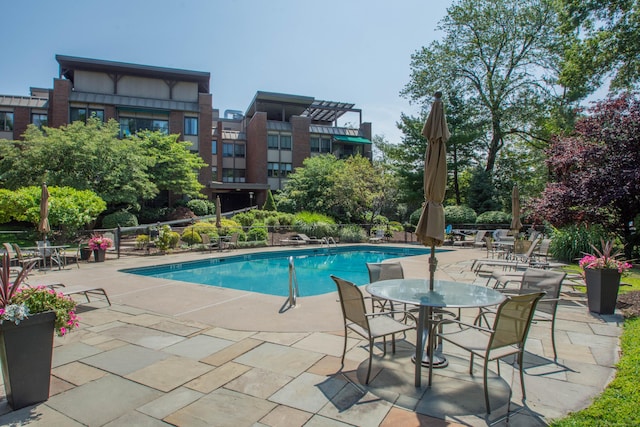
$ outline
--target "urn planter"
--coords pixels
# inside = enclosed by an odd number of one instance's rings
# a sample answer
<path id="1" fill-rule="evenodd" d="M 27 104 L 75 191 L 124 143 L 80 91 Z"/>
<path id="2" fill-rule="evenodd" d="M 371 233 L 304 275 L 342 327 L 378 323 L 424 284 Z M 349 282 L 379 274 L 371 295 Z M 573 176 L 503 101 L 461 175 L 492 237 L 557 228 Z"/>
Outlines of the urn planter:
<path id="1" fill-rule="evenodd" d="M 588 268 L 584 270 L 587 290 L 587 295 L 589 310 L 599 314 L 613 314 L 615 310 L 621 275 L 617 269 L 610 268 L 604 269 L 596 269 Z"/>
<path id="2" fill-rule="evenodd" d="M 17 325 L 5 320 L 0 326 L 0 359 L 4 380 L 4 385 L 8 403 L 14 410 L 48 400 L 49 395 L 54 335 L 55 312 L 50 311 L 31 315 Z"/>
<path id="3" fill-rule="evenodd" d="M 94 253 L 94 258 L 95 262 L 104 262 L 105 260 L 106 254 L 106 250 L 102 249 L 96 249 L 92 252 Z"/>

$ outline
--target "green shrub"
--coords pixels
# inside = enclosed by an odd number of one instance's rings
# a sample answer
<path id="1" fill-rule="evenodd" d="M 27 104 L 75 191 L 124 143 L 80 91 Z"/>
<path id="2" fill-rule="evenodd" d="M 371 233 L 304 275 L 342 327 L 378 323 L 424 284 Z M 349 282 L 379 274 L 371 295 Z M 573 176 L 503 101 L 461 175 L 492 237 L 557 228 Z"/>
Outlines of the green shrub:
<path id="1" fill-rule="evenodd" d="M 315 237 L 319 238 L 326 237 L 334 237 L 337 233 L 337 226 L 334 224 L 323 222 L 317 222 L 309 223 L 298 221 L 294 223 L 294 229 L 296 232 L 308 235 L 310 237 Z"/>
<path id="2" fill-rule="evenodd" d="M 156 223 L 164 220 L 168 216 L 172 209 L 165 207 L 160 208 L 145 208 L 137 213 L 137 216 L 140 224 L 151 224 Z"/>
<path id="3" fill-rule="evenodd" d="M 280 224 L 277 216 L 273 216 L 271 217 L 265 218 L 264 222 L 265 226 L 271 227 L 274 231 L 278 231 L 280 228 Z"/>
<path id="4" fill-rule="evenodd" d="M 194 199 L 188 201 L 185 206 L 192 211 L 195 215 L 200 216 L 204 216 L 215 213 L 215 205 L 212 203 L 202 199 Z"/>
<path id="5" fill-rule="evenodd" d="M 202 239 L 199 233 L 198 233 L 192 228 L 187 227 L 183 232 L 181 236 L 181 240 L 190 245 L 193 245 L 202 243 Z"/>
<path id="6" fill-rule="evenodd" d="M 404 228 L 400 222 L 394 221 L 390 221 L 387 226 L 390 231 L 399 232 L 404 231 Z"/>
<path id="7" fill-rule="evenodd" d="M 218 238 L 218 231 L 215 225 L 211 223 L 202 221 L 186 227 L 183 231 L 181 238 L 183 241 L 189 244 L 197 244 L 202 243 L 202 238 L 201 240 L 200 234 L 207 234 L 213 238 Z"/>
<path id="8" fill-rule="evenodd" d="M 362 227 L 355 225 L 349 225 L 344 227 L 339 230 L 339 237 L 341 242 L 348 243 L 361 243 L 367 241 L 367 237 L 366 232 Z"/>
<path id="9" fill-rule="evenodd" d="M 553 229 L 552 238 L 549 250 L 553 257 L 561 261 L 568 262 L 575 262 L 582 257 L 584 253 L 593 253 L 592 244 L 597 248 L 600 248 L 600 240 L 610 238 L 601 226 L 595 225 L 588 228 L 584 225 L 571 225 L 558 229 Z"/>
<path id="10" fill-rule="evenodd" d="M 454 205 L 450 206 L 446 206 L 444 209 L 445 213 L 445 220 L 447 224 L 475 224 L 477 217 L 476 212 L 471 208 L 467 206 L 459 206 Z"/>
<path id="11" fill-rule="evenodd" d="M 511 220 L 511 215 L 501 211 L 487 211 L 477 216 L 476 221 L 477 224 L 510 224 Z"/>
<path id="12" fill-rule="evenodd" d="M 149 243 L 150 239 L 148 235 L 144 234 L 141 234 L 136 236 L 135 243 L 135 248 L 138 249 L 144 249 L 145 246 Z"/>
<path id="13" fill-rule="evenodd" d="M 127 211 L 118 211 L 104 216 L 102 220 L 102 227 L 107 229 L 111 229 L 116 228 L 119 226 L 124 227 L 137 226 L 139 225 L 137 217 L 133 214 Z"/>
<path id="14" fill-rule="evenodd" d="M 268 232 L 265 226 L 257 224 L 252 226 L 247 233 L 246 238 L 247 241 L 266 241 L 268 237 Z"/>
<path id="15" fill-rule="evenodd" d="M 409 223 L 414 226 L 417 226 L 418 223 L 422 212 L 422 208 L 419 208 L 412 212 L 409 218 Z"/>
<path id="16" fill-rule="evenodd" d="M 318 213 L 314 213 L 305 211 L 295 214 L 294 223 L 299 222 L 303 222 L 309 224 L 320 222 L 331 224 L 335 224 L 335 220 L 332 218 L 326 215 Z"/>
<path id="17" fill-rule="evenodd" d="M 289 226 L 293 225 L 294 221 L 295 215 L 288 213 L 278 212 L 277 217 L 278 221 L 281 226 Z"/>
<path id="18" fill-rule="evenodd" d="M 256 218 L 254 211 L 247 211 L 249 212 L 244 212 L 234 215 L 231 219 L 239 223 L 244 227 L 249 227 L 255 222 Z"/>

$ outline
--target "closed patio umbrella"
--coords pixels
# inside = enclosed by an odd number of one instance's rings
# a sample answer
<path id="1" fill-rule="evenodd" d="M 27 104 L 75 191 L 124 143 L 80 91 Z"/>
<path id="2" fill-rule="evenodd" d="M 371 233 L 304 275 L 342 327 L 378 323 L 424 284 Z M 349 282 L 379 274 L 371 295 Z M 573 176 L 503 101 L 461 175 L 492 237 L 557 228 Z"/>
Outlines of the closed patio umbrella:
<path id="1" fill-rule="evenodd" d="M 217 195 L 216 198 L 215 207 L 216 205 L 216 226 L 218 229 L 221 228 L 221 203 L 219 195 Z"/>
<path id="2" fill-rule="evenodd" d="M 40 221 L 38 226 L 38 230 L 43 234 L 43 241 L 46 241 L 46 237 L 47 233 L 51 231 L 50 224 L 48 218 L 49 210 L 48 203 L 49 195 L 48 188 L 46 182 L 42 184 L 41 190 L 40 213 Z"/>
<path id="3" fill-rule="evenodd" d="M 520 232 L 518 231 L 522 228 L 522 224 L 520 220 L 520 207 L 519 192 L 517 184 L 514 184 L 512 191 L 512 219 L 510 227 L 515 237 Z"/>
<path id="4" fill-rule="evenodd" d="M 446 143 L 450 137 L 441 96 L 441 92 L 437 92 L 431 110 L 421 133 L 428 139 L 428 146 L 426 152 L 424 178 L 424 194 L 425 200 L 416 231 L 417 239 L 426 246 L 431 246 L 431 253 L 429 262 L 430 278 L 430 290 L 433 290 L 433 284 L 437 261 L 435 254 L 435 247 L 444 244 L 444 235 L 445 223 L 443 203 L 445 197 L 447 176 L 446 153 Z"/>

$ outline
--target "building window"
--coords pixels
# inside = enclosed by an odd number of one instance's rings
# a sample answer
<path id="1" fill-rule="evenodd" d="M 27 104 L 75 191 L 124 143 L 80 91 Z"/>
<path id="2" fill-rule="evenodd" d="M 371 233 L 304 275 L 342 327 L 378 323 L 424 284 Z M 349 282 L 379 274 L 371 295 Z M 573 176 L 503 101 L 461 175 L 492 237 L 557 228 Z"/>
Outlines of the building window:
<path id="1" fill-rule="evenodd" d="M 184 120 L 184 134 L 187 135 L 198 135 L 198 118 L 194 117 L 185 117 Z"/>
<path id="2" fill-rule="evenodd" d="M 31 121 L 36 127 L 40 128 L 43 126 L 47 126 L 48 124 L 48 116 L 47 114 L 37 113 L 33 113 L 31 118 L 32 120 Z"/>
<path id="3" fill-rule="evenodd" d="M 98 119 L 102 122 L 104 122 L 104 110 L 98 109 L 89 109 L 89 115 L 90 117 L 94 117 Z"/>
<path id="4" fill-rule="evenodd" d="M 280 166 L 280 171 L 281 177 L 286 178 L 292 171 L 292 164 L 290 163 L 281 163 Z"/>
<path id="5" fill-rule="evenodd" d="M 316 137 L 311 137 L 310 140 L 310 150 L 313 154 L 314 152 L 316 153 L 320 152 L 320 138 Z"/>
<path id="6" fill-rule="evenodd" d="M 245 178 L 245 169 L 237 169 L 223 168 L 223 172 L 222 181 L 228 183 L 244 183 L 246 179 Z"/>
<path id="7" fill-rule="evenodd" d="M 86 122 L 88 117 L 93 117 L 97 118 L 104 123 L 104 110 L 98 109 L 88 109 L 84 108 L 70 107 L 70 122 L 72 123 L 78 121 Z M 88 116 L 86 115 L 88 110 Z"/>
<path id="8" fill-rule="evenodd" d="M 233 157 L 234 155 L 234 144 L 230 143 L 223 143 L 223 157 Z"/>
<path id="9" fill-rule="evenodd" d="M 225 168 L 223 168 L 222 173 L 222 182 L 233 182 L 233 169 Z"/>
<path id="10" fill-rule="evenodd" d="M 280 135 L 280 149 L 283 150 L 291 150 L 292 146 L 292 144 L 291 135 Z"/>
<path id="11" fill-rule="evenodd" d="M 268 163 L 267 167 L 267 171 L 268 177 L 278 177 L 280 168 L 278 163 Z"/>
<path id="12" fill-rule="evenodd" d="M 268 134 L 268 149 L 278 149 L 279 147 L 279 135 L 275 134 Z"/>
<path id="13" fill-rule="evenodd" d="M 212 140 L 212 155 L 217 155 L 217 142 L 216 140 Z"/>
<path id="14" fill-rule="evenodd" d="M 331 140 L 328 138 L 321 138 L 320 145 L 320 152 L 325 153 L 330 153 L 331 151 Z"/>
<path id="15" fill-rule="evenodd" d="M 235 182 L 243 183 L 246 181 L 245 174 L 246 170 L 244 169 L 234 169 L 234 178 Z"/>
<path id="16" fill-rule="evenodd" d="M 217 178 L 218 171 L 218 167 L 216 166 L 212 166 L 211 168 L 212 176 L 212 180 L 215 181 L 219 178 Z"/>
<path id="17" fill-rule="evenodd" d="M 119 121 L 120 123 L 120 132 L 121 136 L 129 136 L 140 131 L 148 130 L 161 132 L 163 134 L 168 135 L 169 125 L 168 120 L 164 120 L 141 118 L 135 118 L 121 117 Z"/>
<path id="18" fill-rule="evenodd" d="M 243 144 L 234 144 L 234 156 L 240 158 L 244 158 L 245 156 L 245 145 Z"/>
<path id="19" fill-rule="evenodd" d="M 87 114 L 87 110 L 84 108 L 70 108 L 70 122 L 72 123 L 76 121 L 79 121 L 86 122 Z"/>
<path id="20" fill-rule="evenodd" d="M 13 131 L 14 121 L 14 114 L 11 112 L 4 112 L 0 111 L 0 131 Z"/>

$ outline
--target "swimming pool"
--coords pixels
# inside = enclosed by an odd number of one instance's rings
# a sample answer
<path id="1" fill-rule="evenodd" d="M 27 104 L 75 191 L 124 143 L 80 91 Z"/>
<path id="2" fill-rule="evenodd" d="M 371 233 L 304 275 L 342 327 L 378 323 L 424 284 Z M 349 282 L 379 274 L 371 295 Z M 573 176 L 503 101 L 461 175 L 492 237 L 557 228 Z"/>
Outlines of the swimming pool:
<path id="1" fill-rule="evenodd" d="M 289 272 L 289 257 L 293 257 L 300 296 L 313 296 L 335 291 L 335 283 L 328 277 L 332 274 L 360 285 L 369 282 L 366 262 L 380 262 L 386 259 L 429 254 L 430 248 L 403 248 L 375 245 L 377 246 L 346 246 L 327 248 L 304 249 L 254 253 L 187 262 L 120 270 L 127 273 L 248 291 L 280 296 L 288 296 Z"/>

